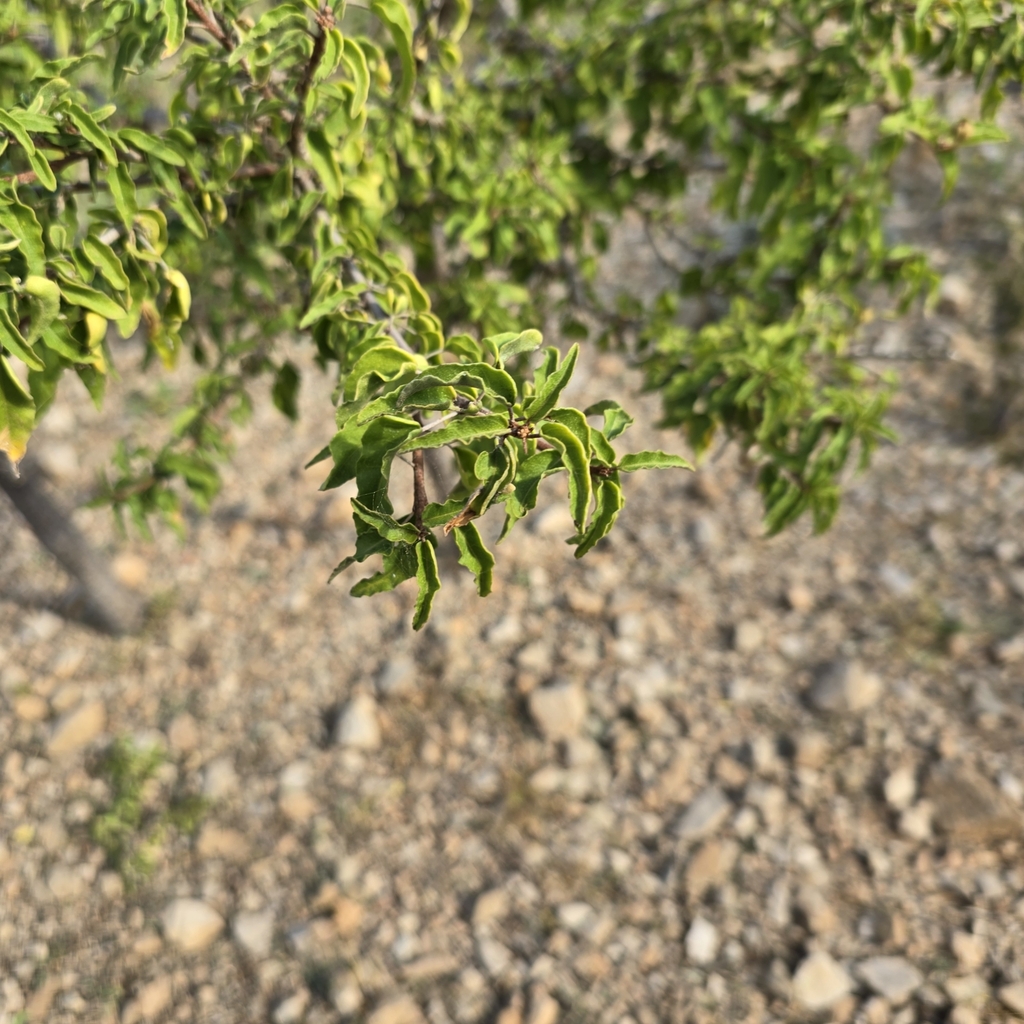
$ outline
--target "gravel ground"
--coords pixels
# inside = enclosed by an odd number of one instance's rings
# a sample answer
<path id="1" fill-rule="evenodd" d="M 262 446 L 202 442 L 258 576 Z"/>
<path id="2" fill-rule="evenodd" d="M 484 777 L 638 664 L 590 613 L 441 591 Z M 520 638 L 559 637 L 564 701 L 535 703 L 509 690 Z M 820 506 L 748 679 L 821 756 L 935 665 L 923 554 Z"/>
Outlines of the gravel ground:
<path id="1" fill-rule="evenodd" d="M 66 583 L 6 504 L 0 513 L 0 1022 L 140 1021 L 521 1024 L 810 1021 L 970 1023 L 1024 1018 L 1024 747 L 1024 532 L 1024 472 L 966 432 L 968 395 L 990 395 L 992 295 L 952 243 L 937 253 L 947 272 L 938 311 L 879 331 L 888 350 L 902 352 L 915 337 L 960 339 L 958 363 L 895 363 L 906 381 L 892 418 L 903 439 L 853 481 L 833 531 L 813 538 L 805 524 L 767 541 L 748 470 L 728 447 L 696 473 L 653 473 L 629 480 L 621 526 L 581 564 L 571 559 L 565 510 L 553 503 L 501 547 L 494 595 L 481 603 L 447 551 L 445 584 L 422 636 L 410 633 L 411 591 L 358 601 L 325 579 L 354 539 L 346 493 L 319 494 L 320 473 L 298 469 L 324 442 L 327 384 L 310 377 L 297 428 L 260 402 L 211 516 L 192 520 L 184 543 L 164 529 L 150 542 L 117 538 L 107 511 L 81 509 L 78 522 L 155 609 L 144 637 L 112 641 L 62 619 L 44 606 Z M 116 437 L 151 432 L 177 388 L 128 369 L 101 417 L 72 387 L 42 427 L 38 454 L 65 494 L 84 500 Z M 629 377 L 615 356 L 588 359 L 579 388 L 588 397 L 619 394 Z M 679 443 L 656 435 L 653 404 L 638 397 L 635 447 Z"/>

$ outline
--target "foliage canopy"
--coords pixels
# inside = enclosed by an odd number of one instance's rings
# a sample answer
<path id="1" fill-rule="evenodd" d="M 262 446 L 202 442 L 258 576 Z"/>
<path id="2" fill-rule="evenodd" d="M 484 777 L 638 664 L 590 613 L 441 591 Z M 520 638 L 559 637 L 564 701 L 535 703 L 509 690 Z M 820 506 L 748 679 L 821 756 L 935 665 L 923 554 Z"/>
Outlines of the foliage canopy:
<path id="1" fill-rule="evenodd" d="M 146 358 L 172 367 L 185 349 L 204 367 L 191 403 L 177 415 L 160 450 L 121 448 L 104 497 L 143 525 L 150 514 L 178 515 L 178 479 L 203 506 L 217 493 L 217 461 L 227 453 L 225 417 L 246 415 L 252 378 L 270 373 L 275 404 L 294 417 L 300 373 L 275 344 L 283 337 L 308 337 L 320 364 L 336 376 L 336 433 L 317 458 L 331 464 L 324 487 L 356 481 L 357 550 L 337 570 L 380 554 L 383 566 L 352 591 L 373 594 L 415 577 L 420 587 L 414 625 L 425 623 L 438 582 L 435 530 L 452 534 L 483 595 L 494 563 L 473 521 L 495 504 L 505 507 L 505 533 L 534 507 L 544 477 L 566 473 L 578 557 L 607 534 L 622 506 L 621 472 L 686 464 L 661 452 L 618 456 L 612 443 L 632 422 L 614 399 L 580 410 L 561 404 L 578 352 L 545 346 L 536 324 L 631 351 L 662 398 L 665 425 L 681 427 L 698 454 L 724 429 L 758 465 L 768 528 L 777 531 L 807 511 L 823 529 L 837 510 L 839 476 L 855 452 L 865 459 L 881 438 L 890 383 L 858 366 L 849 344 L 878 303 L 909 303 L 935 283 L 924 256 L 887 238 L 883 225 L 893 163 L 909 141 L 929 149 L 953 187 L 958 148 L 1003 137 L 992 122 L 1006 89 L 1024 69 L 1024 4 L 977 0 L 898 2 L 863 0 L 590 0 L 481 4 L 463 0 L 371 0 L 367 7 L 338 0 L 8 0 L 0 14 L 0 449 L 17 462 L 65 371 L 75 372 L 98 403 L 111 369 L 107 330 L 141 338 Z M 671 285 L 652 303 L 598 294 L 595 264 L 617 219 L 637 217 L 653 232 L 675 230 L 691 195 L 708 195 L 717 219 L 677 240 Z M 976 120 L 950 121 L 914 77 L 972 76 L 980 98 Z M 426 452 L 450 452 L 458 480 L 436 503 L 425 495 Z M 388 495 L 395 458 L 413 460 L 414 507 L 397 513 Z"/>

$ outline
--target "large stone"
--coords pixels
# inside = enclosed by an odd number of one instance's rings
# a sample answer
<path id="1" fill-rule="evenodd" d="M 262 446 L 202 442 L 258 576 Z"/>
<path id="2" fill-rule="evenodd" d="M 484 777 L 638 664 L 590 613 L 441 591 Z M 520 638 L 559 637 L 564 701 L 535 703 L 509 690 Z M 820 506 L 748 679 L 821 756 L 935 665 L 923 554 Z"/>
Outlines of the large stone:
<path id="1" fill-rule="evenodd" d="M 682 839 L 697 840 L 709 836 L 719 828 L 729 815 L 732 809 L 732 804 L 718 786 L 710 786 L 701 792 L 689 805 L 676 826 L 677 835 Z"/>
<path id="2" fill-rule="evenodd" d="M 685 941 L 686 956 L 691 962 L 701 966 L 705 966 L 713 962 L 718 953 L 719 943 L 719 938 L 717 930 L 713 924 L 702 917 L 698 916 L 692 923 L 686 934 Z"/>
<path id="3" fill-rule="evenodd" d="M 237 791 L 239 781 L 232 760 L 229 756 L 223 756 L 210 761 L 205 767 L 203 773 L 203 795 L 209 799 L 214 800 L 224 799 Z"/>
<path id="4" fill-rule="evenodd" d="M 584 723 L 587 712 L 587 700 L 582 688 L 575 683 L 561 682 L 554 685 L 533 690 L 529 698 L 529 707 L 532 718 L 545 738 L 552 741 L 566 740 L 578 735 Z"/>
<path id="5" fill-rule="evenodd" d="M 860 661 L 843 659 L 832 663 L 824 670 L 813 685 L 808 695 L 811 703 L 817 710 L 832 713 L 855 712 L 864 710 L 874 704 L 882 694 L 882 683 L 878 676 L 865 670 Z"/>
<path id="6" fill-rule="evenodd" d="M 123 1009 L 121 1018 L 122 1024 L 133 1024 L 138 1021 L 154 1021 L 170 1004 L 172 997 L 172 978 L 167 974 L 159 976 L 141 987 L 135 997 Z"/>
<path id="7" fill-rule="evenodd" d="M 374 1011 L 368 1019 L 367 1024 L 425 1024 L 425 1019 L 419 1006 L 411 996 L 400 996 L 383 1004 Z"/>
<path id="8" fill-rule="evenodd" d="M 934 826 L 960 841 L 983 843 L 1021 837 L 1022 819 L 1019 809 L 988 780 L 959 762 L 951 761 L 938 764 L 930 774 L 925 792 L 934 807 Z"/>
<path id="9" fill-rule="evenodd" d="M 1024 1018 L 1024 982 L 1017 982 L 1001 987 L 998 991 L 998 998 L 1006 1008 L 1019 1017 Z"/>
<path id="10" fill-rule="evenodd" d="M 844 968 L 825 952 L 816 952 L 807 957 L 797 968 L 792 981 L 792 991 L 794 999 L 804 1008 L 812 1012 L 827 1010 L 846 996 L 853 988 L 852 980 Z"/>
<path id="11" fill-rule="evenodd" d="M 271 951 L 275 922 L 274 910 L 268 908 L 264 910 L 240 912 L 235 918 L 232 927 L 232 933 L 236 942 L 255 958 L 260 959 L 267 957 Z"/>
<path id="12" fill-rule="evenodd" d="M 51 869 L 47 878 L 47 883 L 50 890 L 57 899 L 63 901 L 70 901 L 81 895 L 85 888 L 85 882 L 80 873 L 73 868 L 59 863 Z"/>
<path id="13" fill-rule="evenodd" d="M 195 951 L 203 949 L 212 943 L 224 928 L 224 921 L 220 914 L 212 907 L 203 901 L 190 898 L 179 898 L 171 902 L 165 909 L 162 916 L 163 931 L 169 941 L 184 951 Z"/>
<path id="14" fill-rule="evenodd" d="M 860 963 L 856 970 L 858 977 L 876 993 L 895 1005 L 905 1002 L 923 983 L 924 979 L 920 971 L 905 958 L 896 956 L 881 956 L 871 958 Z"/>
<path id="15" fill-rule="evenodd" d="M 104 731 L 106 724 L 106 712 L 103 703 L 98 700 L 90 700 L 63 715 L 54 725 L 48 746 L 48 751 L 51 756 L 60 756 L 77 750 L 87 745 Z"/>
<path id="16" fill-rule="evenodd" d="M 417 664 L 414 658 L 407 654 L 399 654 L 389 659 L 384 665 L 377 680 L 377 688 L 381 696 L 398 696 L 408 694 L 415 691 L 417 682 L 418 670 Z"/>
<path id="17" fill-rule="evenodd" d="M 335 741 L 338 745 L 352 749 L 372 751 L 380 748 L 382 739 L 376 703 L 372 697 L 366 694 L 359 694 L 352 698 L 346 706 L 338 720 L 335 730 Z"/>

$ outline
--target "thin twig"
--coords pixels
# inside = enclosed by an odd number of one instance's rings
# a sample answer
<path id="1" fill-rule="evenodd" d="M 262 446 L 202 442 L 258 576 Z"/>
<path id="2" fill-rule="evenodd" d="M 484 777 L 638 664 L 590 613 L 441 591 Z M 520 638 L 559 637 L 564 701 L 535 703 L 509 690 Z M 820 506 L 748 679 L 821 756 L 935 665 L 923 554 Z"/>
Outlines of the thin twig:
<path id="1" fill-rule="evenodd" d="M 292 121 L 289 139 L 289 149 L 293 156 L 298 155 L 304 121 L 304 109 L 306 97 L 312 84 L 313 77 L 323 57 L 328 33 L 335 26 L 333 10 L 325 4 L 316 15 L 316 20 L 320 30 L 315 39 L 313 49 L 296 93 L 296 112 Z"/>
<path id="2" fill-rule="evenodd" d="M 50 163 L 51 170 L 56 173 L 73 164 L 87 158 L 91 154 L 85 153 L 72 154 Z M 13 176 L 13 183 L 18 184 L 28 184 L 36 180 L 38 176 L 34 170 L 29 170 Z"/>
<path id="3" fill-rule="evenodd" d="M 199 20 L 207 32 L 226 50 L 230 53 L 234 48 L 234 44 L 200 0 L 187 0 L 187 7 Z"/>
<path id="4" fill-rule="evenodd" d="M 425 479 L 424 449 L 417 449 L 412 452 L 413 468 L 414 496 L 412 511 L 412 520 L 421 538 L 426 539 L 426 531 L 423 524 L 423 514 L 428 502 Z"/>

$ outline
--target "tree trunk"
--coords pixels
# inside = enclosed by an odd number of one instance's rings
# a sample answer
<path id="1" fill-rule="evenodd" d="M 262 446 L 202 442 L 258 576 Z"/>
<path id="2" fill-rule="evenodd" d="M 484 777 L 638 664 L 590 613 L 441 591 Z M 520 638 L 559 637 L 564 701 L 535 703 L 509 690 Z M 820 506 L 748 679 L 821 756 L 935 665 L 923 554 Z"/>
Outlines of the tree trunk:
<path id="1" fill-rule="evenodd" d="M 51 552 L 66 571 L 77 580 L 81 587 L 82 619 L 96 628 L 117 636 L 136 633 L 141 629 L 144 618 L 144 601 L 117 582 L 101 555 L 95 551 L 73 522 L 70 514 L 55 497 L 46 485 L 39 465 L 27 458 L 20 464 L 20 473 L 16 473 L 6 456 L 0 455 L 0 488 L 6 493 L 42 544 Z"/>

